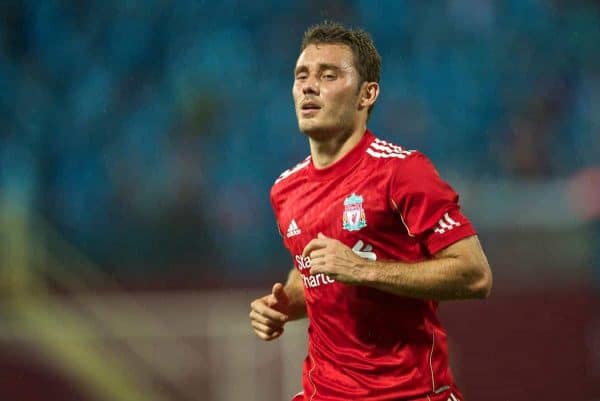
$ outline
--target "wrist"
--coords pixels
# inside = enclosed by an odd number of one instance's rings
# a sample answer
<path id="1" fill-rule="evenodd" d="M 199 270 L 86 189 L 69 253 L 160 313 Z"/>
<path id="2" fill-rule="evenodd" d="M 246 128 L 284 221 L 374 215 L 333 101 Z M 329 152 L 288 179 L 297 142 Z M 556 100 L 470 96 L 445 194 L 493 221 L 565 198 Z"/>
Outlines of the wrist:
<path id="1" fill-rule="evenodd" d="M 306 316 L 306 308 L 304 296 L 304 291 L 303 287 L 298 288 L 295 284 L 285 288 L 289 301 L 287 314 L 290 321 L 297 320 L 302 318 Z"/>
<path id="2" fill-rule="evenodd" d="M 359 281 L 360 285 L 364 285 L 368 286 L 373 284 L 377 282 L 377 273 L 378 271 L 377 266 L 377 262 L 365 260 L 363 260 L 358 267 L 359 277 Z"/>

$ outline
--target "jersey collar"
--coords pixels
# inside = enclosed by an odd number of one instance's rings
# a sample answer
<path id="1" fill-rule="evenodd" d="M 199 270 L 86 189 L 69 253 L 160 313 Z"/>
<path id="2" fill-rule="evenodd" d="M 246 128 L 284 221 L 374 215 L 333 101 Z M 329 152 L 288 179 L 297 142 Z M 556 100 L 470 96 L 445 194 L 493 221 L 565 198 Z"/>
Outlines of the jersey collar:
<path id="1" fill-rule="evenodd" d="M 365 153 L 367 148 L 375 138 L 373 134 L 367 129 L 358 143 L 345 155 L 340 159 L 328 167 L 321 169 L 317 169 L 314 165 L 312 158 L 308 166 L 308 176 L 317 180 L 326 180 L 344 175 L 350 171 L 360 160 Z"/>

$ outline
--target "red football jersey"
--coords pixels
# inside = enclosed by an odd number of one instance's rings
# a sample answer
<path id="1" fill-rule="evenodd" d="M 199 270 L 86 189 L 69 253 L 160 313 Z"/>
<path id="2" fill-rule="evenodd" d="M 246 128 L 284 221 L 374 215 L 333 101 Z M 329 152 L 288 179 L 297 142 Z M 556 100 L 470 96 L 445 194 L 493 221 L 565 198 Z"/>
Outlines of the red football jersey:
<path id="1" fill-rule="evenodd" d="M 426 259 L 456 241 L 475 234 L 475 230 L 459 209 L 457 194 L 440 177 L 431 162 L 419 152 L 407 150 L 374 137 L 367 130 L 360 142 L 343 158 L 325 169 L 315 169 L 310 157 L 282 174 L 271 188 L 271 201 L 285 246 L 291 253 L 295 266 L 302 274 L 309 321 L 309 346 L 303 369 L 304 400 L 368 401 L 401 400 L 439 394 L 455 384 L 449 368 L 446 332 L 436 316 L 437 302 L 398 296 L 366 286 L 351 286 L 336 282 L 323 274 L 309 275 L 310 257 L 302 257 L 303 248 L 320 232 L 341 241 L 362 257 L 373 260 L 414 262 Z"/>

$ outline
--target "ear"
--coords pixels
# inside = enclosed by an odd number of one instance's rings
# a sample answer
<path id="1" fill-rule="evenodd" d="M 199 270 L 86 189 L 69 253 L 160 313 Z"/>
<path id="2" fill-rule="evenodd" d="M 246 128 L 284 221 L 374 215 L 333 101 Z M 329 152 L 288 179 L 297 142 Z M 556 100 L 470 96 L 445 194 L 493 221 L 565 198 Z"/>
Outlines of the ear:
<path id="1" fill-rule="evenodd" d="M 359 103 L 359 108 L 368 108 L 372 106 L 376 101 L 378 97 L 380 89 L 378 82 L 364 82 L 361 89 Z"/>

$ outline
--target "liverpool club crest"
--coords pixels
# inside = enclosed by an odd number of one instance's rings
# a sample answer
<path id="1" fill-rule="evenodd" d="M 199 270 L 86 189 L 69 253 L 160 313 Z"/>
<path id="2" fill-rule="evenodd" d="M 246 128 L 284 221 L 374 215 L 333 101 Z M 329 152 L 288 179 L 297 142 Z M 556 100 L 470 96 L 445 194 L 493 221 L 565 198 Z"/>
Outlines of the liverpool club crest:
<path id="1" fill-rule="evenodd" d="M 363 206 L 363 197 L 354 193 L 351 196 L 347 197 L 344 201 L 343 224 L 343 228 L 349 231 L 357 231 L 367 226 L 365 212 Z"/>

